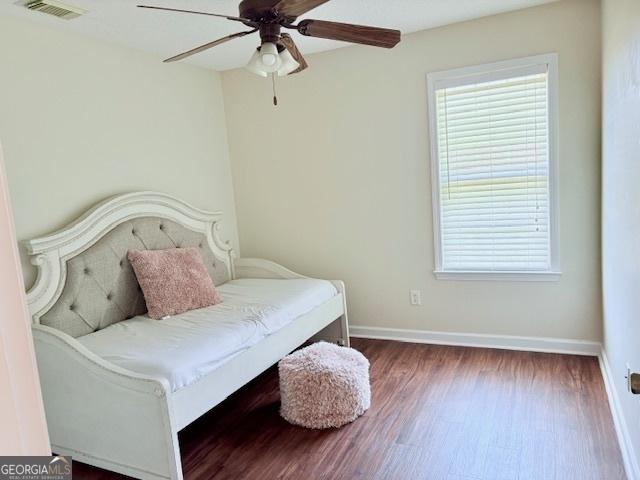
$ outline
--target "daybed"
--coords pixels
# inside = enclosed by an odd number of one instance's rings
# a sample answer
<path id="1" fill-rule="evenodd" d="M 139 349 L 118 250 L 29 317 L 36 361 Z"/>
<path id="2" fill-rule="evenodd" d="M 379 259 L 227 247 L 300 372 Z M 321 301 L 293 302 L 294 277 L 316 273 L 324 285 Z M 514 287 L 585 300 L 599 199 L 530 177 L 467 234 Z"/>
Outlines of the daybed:
<path id="1" fill-rule="evenodd" d="M 164 194 L 143 192 L 121 195 L 101 203 L 71 225 L 49 236 L 24 242 L 38 270 L 37 282 L 27 295 L 32 320 L 37 359 L 53 451 L 99 467 L 143 479 L 182 479 L 177 432 L 182 429 L 310 338 L 349 345 L 344 286 L 342 282 L 309 279 L 272 262 L 256 259 L 235 259 L 232 249 L 217 237 L 221 214 L 205 212 Z M 150 320 L 145 314 L 145 302 L 127 258 L 128 249 L 163 249 L 175 247 L 197 247 L 223 300 L 221 304 L 181 314 L 162 320 Z"/>

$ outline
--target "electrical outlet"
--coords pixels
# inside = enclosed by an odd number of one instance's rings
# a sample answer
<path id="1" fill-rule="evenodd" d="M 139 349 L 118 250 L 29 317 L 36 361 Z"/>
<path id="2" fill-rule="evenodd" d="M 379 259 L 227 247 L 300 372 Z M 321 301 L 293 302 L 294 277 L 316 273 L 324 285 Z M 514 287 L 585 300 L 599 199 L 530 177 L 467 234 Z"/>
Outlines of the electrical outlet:
<path id="1" fill-rule="evenodd" d="M 420 290 L 411 290 L 410 293 L 410 301 L 411 305 L 417 306 L 422 304 L 421 299 L 421 294 Z"/>

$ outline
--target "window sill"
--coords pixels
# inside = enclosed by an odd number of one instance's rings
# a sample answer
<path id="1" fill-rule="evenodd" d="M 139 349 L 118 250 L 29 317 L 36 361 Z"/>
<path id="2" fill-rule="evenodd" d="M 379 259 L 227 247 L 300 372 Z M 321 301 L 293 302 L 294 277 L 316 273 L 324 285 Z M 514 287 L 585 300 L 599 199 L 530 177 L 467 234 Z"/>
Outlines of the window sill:
<path id="1" fill-rule="evenodd" d="M 524 282 L 556 282 L 560 280 L 562 273 L 555 271 L 534 272 L 520 271 L 455 271 L 434 271 L 436 278 L 440 280 L 480 281 Z"/>

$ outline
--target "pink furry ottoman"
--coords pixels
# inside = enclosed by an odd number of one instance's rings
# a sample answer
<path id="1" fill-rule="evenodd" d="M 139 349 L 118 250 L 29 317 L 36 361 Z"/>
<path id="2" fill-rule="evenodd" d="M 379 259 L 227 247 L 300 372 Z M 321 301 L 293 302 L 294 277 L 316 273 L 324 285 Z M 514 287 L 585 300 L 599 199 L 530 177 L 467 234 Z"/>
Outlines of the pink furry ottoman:
<path id="1" fill-rule="evenodd" d="M 309 428 L 321 429 L 340 426 L 353 421 L 370 407 L 369 361 L 359 352 L 353 349 L 324 342 L 319 342 L 297 351 L 279 361 L 279 370 L 281 401 L 281 416 L 291 423 Z"/>

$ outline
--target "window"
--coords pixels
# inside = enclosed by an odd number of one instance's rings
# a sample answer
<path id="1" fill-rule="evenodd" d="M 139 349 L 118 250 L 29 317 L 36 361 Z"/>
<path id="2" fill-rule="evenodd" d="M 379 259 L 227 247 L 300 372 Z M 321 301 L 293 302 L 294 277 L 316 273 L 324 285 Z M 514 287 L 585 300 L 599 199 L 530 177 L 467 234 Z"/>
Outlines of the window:
<path id="1" fill-rule="evenodd" d="M 551 280 L 558 279 L 557 214 L 556 107 L 557 55 L 544 55 L 481 66 L 428 74 L 432 159 L 432 175 L 436 272 L 438 278 L 521 280 Z"/>

